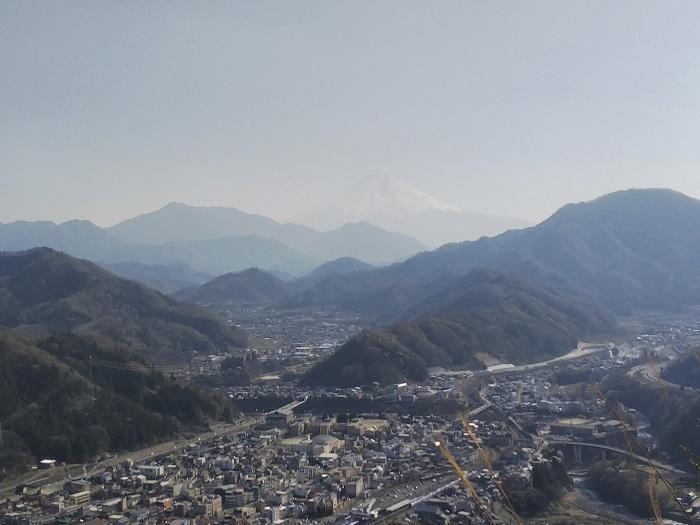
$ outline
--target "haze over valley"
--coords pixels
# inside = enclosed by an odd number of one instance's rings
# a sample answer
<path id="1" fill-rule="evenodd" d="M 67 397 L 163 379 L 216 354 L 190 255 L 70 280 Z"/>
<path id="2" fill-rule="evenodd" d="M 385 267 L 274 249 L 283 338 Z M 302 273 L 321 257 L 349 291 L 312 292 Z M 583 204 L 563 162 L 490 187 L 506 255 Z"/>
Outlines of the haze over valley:
<path id="1" fill-rule="evenodd" d="M 0 525 L 624 525 L 700 523 L 700 191 L 697 139 L 700 134 L 700 71 L 698 64 L 700 4 L 674 1 L 611 2 L 307 2 L 29 2 L 0 2 L 0 159 Z"/>

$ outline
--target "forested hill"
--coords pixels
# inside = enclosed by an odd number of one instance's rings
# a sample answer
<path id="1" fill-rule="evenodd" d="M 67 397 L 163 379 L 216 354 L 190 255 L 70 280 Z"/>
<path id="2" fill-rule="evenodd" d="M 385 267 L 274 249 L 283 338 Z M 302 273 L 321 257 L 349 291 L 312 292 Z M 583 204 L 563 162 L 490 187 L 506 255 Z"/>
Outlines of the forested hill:
<path id="1" fill-rule="evenodd" d="M 257 268 L 251 268 L 242 272 L 225 274 L 211 280 L 196 288 L 183 290 L 174 295 L 178 299 L 203 304 L 215 303 L 254 304 L 273 303 L 281 300 L 287 292 L 285 282 L 269 273 Z"/>
<path id="2" fill-rule="evenodd" d="M 700 349 L 694 348 L 684 355 L 675 360 L 668 366 L 663 369 L 662 376 L 664 380 L 681 386 L 681 388 L 696 389 L 700 388 Z"/>
<path id="3" fill-rule="evenodd" d="M 193 305 L 185 305 L 136 283 L 118 278 L 93 264 L 49 249 L 40 248 L 18 253 L 0 253 L 0 417 L 5 445 L 0 452 L 0 476 L 14 472 L 38 458 L 48 457 L 63 461 L 82 462 L 101 452 L 140 447 L 166 438 L 185 428 L 203 429 L 213 420 L 230 420 L 236 412 L 229 400 L 195 388 L 179 386 L 150 367 L 155 360 L 185 360 L 190 352 L 227 350 L 246 345 L 245 333 L 228 328 L 208 311 Z M 90 355 L 94 365 L 90 371 Z"/>
<path id="4" fill-rule="evenodd" d="M 353 257 L 342 257 L 328 262 L 321 265 L 303 278 L 311 282 L 315 282 L 332 275 L 345 274 L 369 270 L 373 268 L 371 265 Z"/>
<path id="5" fill-rule="evenodd" d="M 228 273 L 210 280 L 196 287 L 190 287 L 180 290 L 173 295 L 176 299 L 202 304 L 262 304 L 285 303 L 291 297 L 297 300 L 302 296 L 299 292 L 309 288 L 320 281 L 332 276 L 350 274 L 373 268 L 369 264 L 349 257 L 344 257 L 321 265 L 307 275 L 301 278 L 285 280 L 259 268 L 250 268 L 241 272 Z M 302 300 L 296 306 L 304 306 Z"/>
<path id="6" fill-rule="evenodd" d="M 448 292 L 440 291 L 415 306 L 416 320 L 395 323 L 385 330 L 365 332 L 351 339 L 331 356 L 314 367 L 304 379 L 307 384 L 347 386 L 374 382 L 387 383 L 425 379 L 427 367 L 456 365 L 476 369 L 485 367 L 478 357 L 483 353 L 504 362 L 522 364 L 556 357 L 575 347 L 580 336 L 613 331 L 614 319 L 606 310 L 567 291 L 544 287 L 521 277 L 491 271 L 475 270 L 463 278 Z"/>
<path id="7" fill-rule="evenodd" d="M 164 439 L 181 431 L 207 428 L 213 420 L 230 421 L 237 411 L 228 399 L 187 386 L 178 386 L 159 373 L 149 371 L 143 359 L 128 349 L 112 345 L 98 344 L 89 339 L 74 335 L 52 336 L 31 342 L 9 331 L 0 330 L 0 420 L 4 444 L 0 451 L 0 480 L 17 473 L 40 459 L 49 458 L 69 462 L 84 462 L 103 452 L 138 448 Z M 90 375 L 88 360 L 89 354 L 95 359 L 116 364 L 110 368 L 94 366 Z"/>
<path id="8" fill-rule="evenodd" d="M 44 247 L 17 253 L 0 253 L 0 327 L 12 328 L 21 333 L 34 336 L 72 332 L 117 343 L 138 351 L 148 359 L 183 359 L 192 351 L 208 352 L 246 346 L 246 336 L 242 331 L 228 327 L 214 315 L 202 308 L 193 305 L 183 304 L 134 282 L 118 278 L 93 264 Z"/>

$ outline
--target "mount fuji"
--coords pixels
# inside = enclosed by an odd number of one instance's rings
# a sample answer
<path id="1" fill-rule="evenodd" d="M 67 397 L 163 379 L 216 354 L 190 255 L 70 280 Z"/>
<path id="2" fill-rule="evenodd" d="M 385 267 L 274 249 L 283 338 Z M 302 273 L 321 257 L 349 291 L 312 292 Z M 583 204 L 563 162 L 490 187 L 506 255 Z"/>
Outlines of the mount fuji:
<path id="1" fill-rule="evenodd" d="M 368 222 L 387 230 L 401 233 L 417 239 L 426 245 L 436 247 L 446 243 L 477 239 L 483 236 L 494 236 L 507 230 L 526 227 L 530 225 L 524 221 L 507 217 L 467 212 L 454 205 L 414 188 L 402 181 L 386 175 L 378 175 L 363 178 L 320 207 L 294 217 L 291 222 L 303 224 L 317 229 L 328 230 L 349 222 Z"/>

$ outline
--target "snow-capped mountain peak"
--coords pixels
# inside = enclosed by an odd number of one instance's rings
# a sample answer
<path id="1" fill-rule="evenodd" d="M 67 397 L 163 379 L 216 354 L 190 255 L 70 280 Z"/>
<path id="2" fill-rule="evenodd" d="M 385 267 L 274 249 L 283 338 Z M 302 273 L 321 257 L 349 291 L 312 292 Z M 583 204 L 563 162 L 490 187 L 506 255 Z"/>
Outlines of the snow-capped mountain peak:
<path id="1" fill-rule="evenodd" d="M 308 225 L 324 231 L 347 223 L 365 221 L 388 231 L 401 233 L 418 240 L 427 246 L 436 247 L 448 242 L 457 242 L 477 239 L 485 235 L 494 235 L 512 228 L 525 227 L 527 223 L 512 218 L 471 213 L 461 210 L 457 207 L 414 188 L 404 182 L 389 176 L 383 175 L 363 178 L 344 190 L 333 199 L 326 200 L 323 205 L 292 218 L 291 222 Z"/>
<path id="2" fill-rule="evenodd" d="M 358 217 L 372 217 L 376 215 L 395 216 L 412 215 L 430 210 L 452 211 L 457 212 L 462 210 L 426 193 L 416 189 L 401 181 L 385 175 L 367 177 L 360 180 L 343 193 L 342 200 L 339 201 L 341 214 L 349 218 Z"/>

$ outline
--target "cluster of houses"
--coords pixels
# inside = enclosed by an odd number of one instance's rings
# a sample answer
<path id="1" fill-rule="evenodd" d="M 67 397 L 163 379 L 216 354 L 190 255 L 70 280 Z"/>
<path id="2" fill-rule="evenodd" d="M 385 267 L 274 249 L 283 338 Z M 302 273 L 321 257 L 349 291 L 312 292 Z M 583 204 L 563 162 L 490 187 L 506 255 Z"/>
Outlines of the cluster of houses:
<path id="1" fill-rule="evenodd" d="M 519 452 L 504 458 L 499 466 L 518 475 L 526 474 L 531 453 L 523 453 L 507 424 L 496 422 L 474 422 L 478 440 L 466 433 L 460 421 L 453 417 L 430 416 L 368 415 L 353 418 L 295 415 L 289 410 L 272 411 L 258 427 L 189 444 L 181 450 L 139 463 L 126 459 L 93 476 L 39 487 L 24 486 L 12 497 L 0 503 L 0 522 L 4 525 L 25 525 L 41 523 L 91 523 L 122 525 L 133 523 L 231 523 L 328 523 L 378 519 L 383 515 L 410 502 L 412 514 L 427 523 L 478 523 L 480 511 L 436 446 L 435 438 L 438 434 L 467 472 L 488 506 L 499 504 L 495 472 L 480 467 L 480 447 L 508 447 Z"/>

